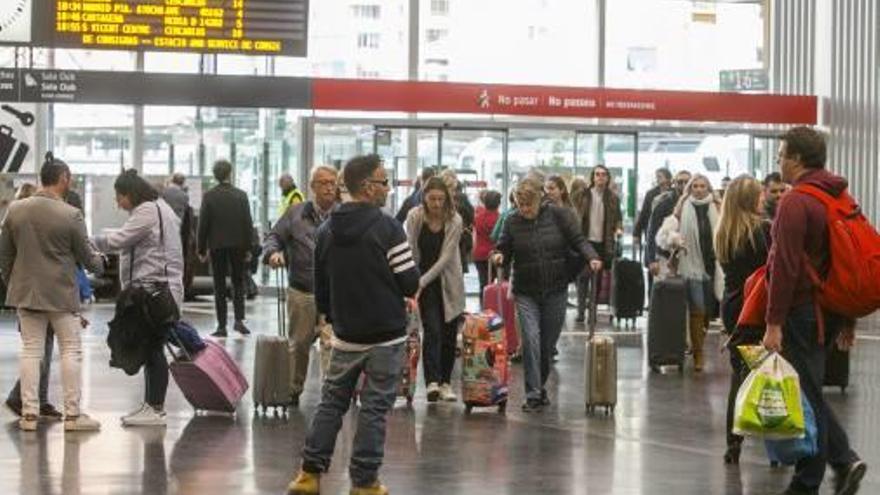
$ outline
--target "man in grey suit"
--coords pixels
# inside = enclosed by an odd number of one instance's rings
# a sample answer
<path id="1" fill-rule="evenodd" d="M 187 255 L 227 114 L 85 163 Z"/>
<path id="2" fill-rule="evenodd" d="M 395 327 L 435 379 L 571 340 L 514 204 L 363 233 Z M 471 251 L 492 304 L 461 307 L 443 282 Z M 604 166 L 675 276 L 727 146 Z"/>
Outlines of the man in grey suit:
<path id="1" fill-rule="evenodd" d="M 43 357 L 47 328 L 51 324 L 57 337 L 61 353 L 65 431 L 99 430 L 101 424 L 80 411 L 82 354 L 80 330 L 81 320 L 78 314 L 80 305 L 75 273 L 77 262 L 96 274 L 104 269 L 102 256 L 89 243 L 82 213 L 62 200 L 70 188 L 71 176 L 69 168 L 63 161 L 49 157 L 40 170 L 41 189 L 31 198 L 11 203 L 0 233 L 0 273 L 8 286 L 6 304 L 17 309 L 21 330 L 20 370 L 23 410 L 19 425 L 23 431 L 36 431 L 39 411 L 38 388 L 40 363 Z"/>

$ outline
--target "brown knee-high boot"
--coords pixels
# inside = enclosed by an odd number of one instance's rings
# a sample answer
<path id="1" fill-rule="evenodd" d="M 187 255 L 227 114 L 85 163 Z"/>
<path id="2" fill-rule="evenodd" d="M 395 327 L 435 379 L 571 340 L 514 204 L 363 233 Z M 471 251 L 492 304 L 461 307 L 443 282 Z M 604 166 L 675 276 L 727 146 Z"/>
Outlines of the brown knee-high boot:
<path id="1" fill-rule="evenodd" d="M 705 315 L 701 313 L 690 313 L 689 329 L 692 349 L 694 360 L 694 370 L 699 372 L 703 370 L 704 361 L 703 346 L 705 338 Z"/>

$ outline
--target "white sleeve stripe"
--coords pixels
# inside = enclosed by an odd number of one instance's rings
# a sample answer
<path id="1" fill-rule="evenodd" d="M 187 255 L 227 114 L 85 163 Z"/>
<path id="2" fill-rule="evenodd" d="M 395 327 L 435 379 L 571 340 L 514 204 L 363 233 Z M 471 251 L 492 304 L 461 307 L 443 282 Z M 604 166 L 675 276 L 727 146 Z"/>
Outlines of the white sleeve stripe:
<path id="1" fill-rule="evenodd" d="M 406 263 L 395 268 L 393 268 L 393 272 L 396 274 L 406 271 L 415 267 L 415 265 L 414 261 L 410 261 Z"/>
<path id="2" fill-rule="evenodd" d="M 393 247 L 388 251 L 387 256 L 389 259 L 400 254 L 404 251 L 410 248 L 408 241 L 404 241 L 404 242 Z"/>
<path id="3" fill-rule="evenodd" d="M 401 264 L 404 262 L 412 259 L 412 255 L 411 251 L 408 251 L 393 258 L 388 263 L 393 266 L 396 265 Z"/>

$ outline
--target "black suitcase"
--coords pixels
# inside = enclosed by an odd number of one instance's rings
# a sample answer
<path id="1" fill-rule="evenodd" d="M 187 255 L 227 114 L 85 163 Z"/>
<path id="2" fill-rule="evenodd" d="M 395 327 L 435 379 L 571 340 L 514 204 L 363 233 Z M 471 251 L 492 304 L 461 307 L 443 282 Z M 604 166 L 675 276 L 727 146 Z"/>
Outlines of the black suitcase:
<path id="1" fill-rule="evenodd" d="M 823 384 L 826 386 L 839 387 L 842 393 L 845 393 L 849 383 L 850 367 L 850 352 L 839 349 L 836 343 L 830 343 L 826 355 L 825 375 Z"/>
<path id="2" fill-rule="evenodd" d="M 640 262 L 623 258 L 614 261 L 612 268 L 612 279 L 610 300 L 612 323 L 614 319 L 631 321 L 634 327 L 636 318 L 642 315 L 645 296 L 645 287 L 643 269 Z"/>
<path id="3" fill-rule="evenodd" d="M 683 372 L 686 346 L 687 316 L 687 305 L 686 284 L 683 278 L 676 277 L 669 277 L 662 280 L 655 280 L 653 285 L 648 318 L 648 361 L 650 369 L 655 372 L 659 372 L 659 367 L 663 365 L 677 365 Z"/>

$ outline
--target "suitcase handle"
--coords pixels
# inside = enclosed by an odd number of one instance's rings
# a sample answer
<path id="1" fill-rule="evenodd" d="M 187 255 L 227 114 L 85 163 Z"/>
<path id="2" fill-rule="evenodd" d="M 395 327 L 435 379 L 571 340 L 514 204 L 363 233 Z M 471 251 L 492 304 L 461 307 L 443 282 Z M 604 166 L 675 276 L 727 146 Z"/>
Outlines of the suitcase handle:
<path id="1" fill-rule="evenodd" d="M 601 270 L 594 270 L 592 274 L 590 301 L 588 326 L 589 324 L 589 339 L 592 340 L 595 334 L 595 330 L 598 318 L 597 313 L 599 289 Z"/>
<path id="2" fill-rule="evenodd" d="M 276 313 L 278 324 L 278 335 L 285 338 L 287 337 L 286 304 L 286 275 L 284 267 L 275 269 L 277 289 L 277 296 Z"/>

